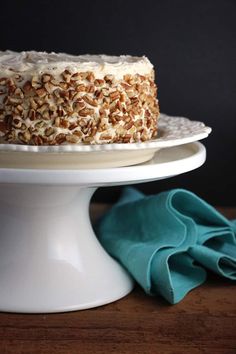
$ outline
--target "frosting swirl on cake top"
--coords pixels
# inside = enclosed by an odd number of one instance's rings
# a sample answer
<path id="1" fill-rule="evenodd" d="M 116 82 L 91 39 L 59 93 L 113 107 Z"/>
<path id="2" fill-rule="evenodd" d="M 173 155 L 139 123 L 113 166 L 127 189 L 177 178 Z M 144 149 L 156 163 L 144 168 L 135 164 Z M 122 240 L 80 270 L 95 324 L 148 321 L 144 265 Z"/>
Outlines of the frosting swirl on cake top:
<path id="1" fill-rule="evenodd" d="M 63 70 L 67 69 L 72 72 L 85 71 L 92 71 L 96 77 L 104 77 L 104 75 L 110 74 L 114 75 L 117 79 L 122 79 L 125 74 L 135 75 L 137 72 L 141 75 L 147 75 L 152 71 L 153 66 L 146 56 L 138 57 L 127 55 L 116 56 L 100 55 L 81 55 L 77 56 L 63 53 L 27 51 L 20 52 L 20 53 L 7 50 L 8 51 L 0 51 L 0 68 L 1 76 L 10 76 L 14 72 L 33 75 L 45 72 L 50 72 L 54 75 L 60 74 Z"/>

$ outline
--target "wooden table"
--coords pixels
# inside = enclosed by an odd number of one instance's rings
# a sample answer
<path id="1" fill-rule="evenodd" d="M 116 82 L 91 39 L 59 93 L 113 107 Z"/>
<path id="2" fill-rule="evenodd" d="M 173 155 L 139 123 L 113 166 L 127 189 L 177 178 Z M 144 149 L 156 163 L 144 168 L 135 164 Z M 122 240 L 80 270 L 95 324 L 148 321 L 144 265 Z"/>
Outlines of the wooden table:
<path id="1" fill-rule="evenodd" d="M 44 315 L 28 315 L 0 313 L 0 354 L 63 354 L 112 354 L 116 353 L 125 354 L 131 353 L 142 354 L 198 354 L 202 353 L 219 354 L 236 354 L 236 284 L 216 276 L 210 275 L 208 281 L 202 286 L 192 291 L 182 302 L 173 306 L 169 305 L 160 297 L 149 297 L 137 286 L 131 294 L 120 300 L 108 305 L 93 309 L 68 313 Z M 236 209 L 220 209 L 228 218 L 236 218 Z M 105 206 L 97 206 L 92 207 L 92 214 L 96 217 L 104 210 Z"/>

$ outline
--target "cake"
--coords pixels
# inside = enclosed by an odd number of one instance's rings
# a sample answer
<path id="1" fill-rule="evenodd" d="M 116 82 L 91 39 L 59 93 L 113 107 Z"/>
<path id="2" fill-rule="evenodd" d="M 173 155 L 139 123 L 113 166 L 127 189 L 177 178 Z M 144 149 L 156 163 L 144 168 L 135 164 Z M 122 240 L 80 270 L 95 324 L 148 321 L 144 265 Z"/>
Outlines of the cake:
<path id="1" fill-rule="evenodd" d="M 11 51 L 1 51 L 0 56 L 0 143 L 35 145 L 88 144 L 122 143 L 145 142 L 157 136 L 157 123 L 159 112 L 157 97 L 157 90 L 154 80 L 154 67 L 146 57 L 94 55 L 82 55 L 78 56 L 59 53 L 51 53 L 31 51 L 18 53 Z"/>

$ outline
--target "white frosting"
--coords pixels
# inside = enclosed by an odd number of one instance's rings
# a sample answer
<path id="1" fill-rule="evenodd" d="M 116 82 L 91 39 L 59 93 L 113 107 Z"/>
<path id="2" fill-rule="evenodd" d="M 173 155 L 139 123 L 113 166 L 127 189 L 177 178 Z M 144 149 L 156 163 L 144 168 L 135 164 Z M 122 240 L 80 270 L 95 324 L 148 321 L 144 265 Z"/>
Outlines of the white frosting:
<path id="1" fill-rule="evenodd" d="M 92 71 L 97 78 L 101 78 L 105 75 L 110 74 L 114 75 L 118 79 L 122 79 L 124 74 L 129 74 L 133 75 L 137 74 L 144 75 L 149 74 L 153 68 L 153 66 L 146 56 L 137 57 L 126 55 L 119 56 L 97 55 L 82 55 L 76 56 L 63 53 L 51 53 L 31 51 L 26 51 L 18 53 L 11 51 L 0 51 L 0 77 L 13 75 L 14 72 L 23 74 L 25 76 L 35 75 L 47 72 L 49 72 L 56 76 L 67 69 L 74 73 L 75 72 Z"/>

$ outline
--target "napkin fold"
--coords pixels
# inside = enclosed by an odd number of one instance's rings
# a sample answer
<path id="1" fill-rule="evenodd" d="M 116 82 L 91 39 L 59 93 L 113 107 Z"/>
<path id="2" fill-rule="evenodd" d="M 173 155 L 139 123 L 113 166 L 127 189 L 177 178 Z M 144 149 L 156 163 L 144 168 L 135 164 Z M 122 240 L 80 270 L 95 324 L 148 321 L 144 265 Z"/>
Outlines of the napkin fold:
<path id="1" fill-rule="evenodd" d="M 161 294 L 169 303 L 174 304 L 182 300 L 189 291 L 203 283 L 206 279 L 208 269 L 224 277 L 236 280 L 236 222 L 228 220 L 214 208 L 206 202 L 191 192 L 183 189 L 177 189 L 150 196 L 146 196 L 133 188 L 126 187 L 123 191 L 120 199 L 101 219 L 96 226 L 96 232 L 101 243 L 106 250 L 123 265 L 147 293 L 151 295 Z"/>

